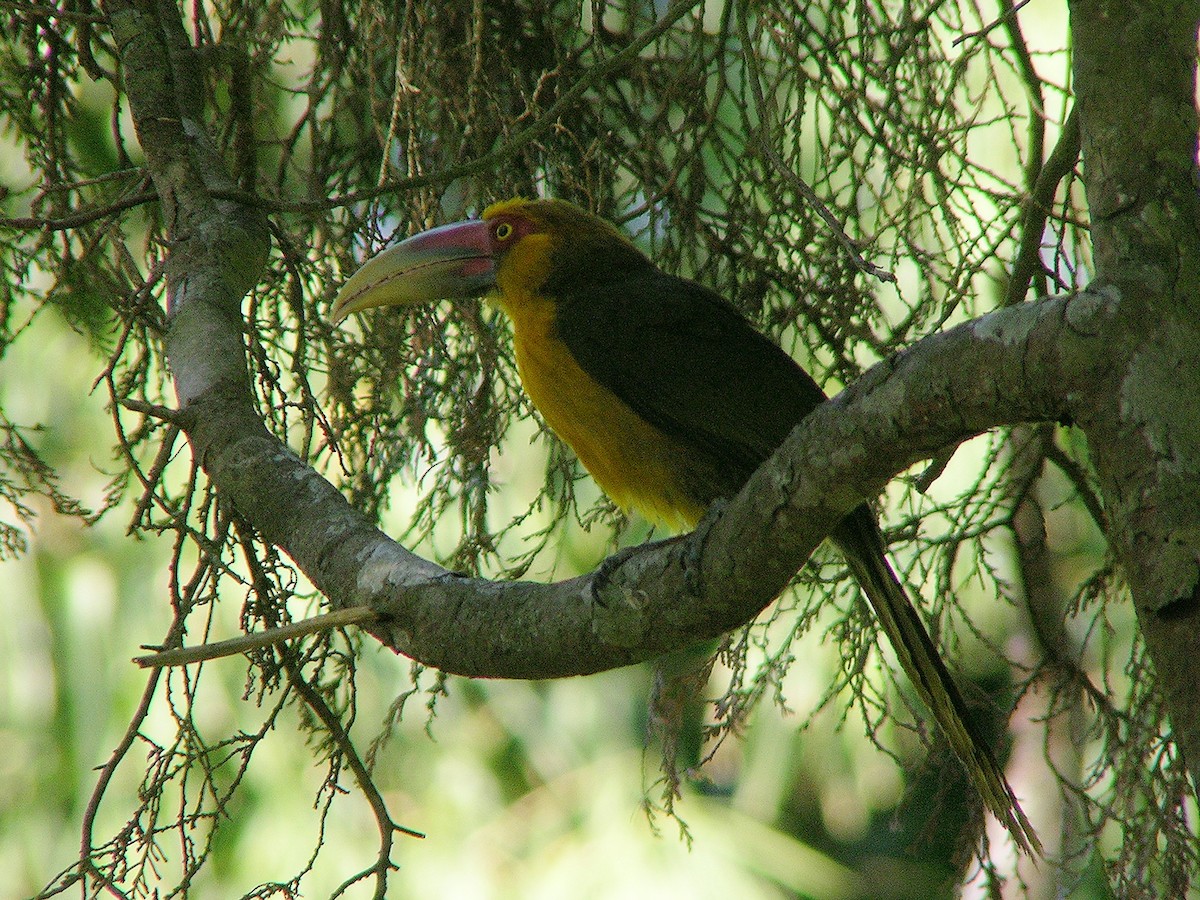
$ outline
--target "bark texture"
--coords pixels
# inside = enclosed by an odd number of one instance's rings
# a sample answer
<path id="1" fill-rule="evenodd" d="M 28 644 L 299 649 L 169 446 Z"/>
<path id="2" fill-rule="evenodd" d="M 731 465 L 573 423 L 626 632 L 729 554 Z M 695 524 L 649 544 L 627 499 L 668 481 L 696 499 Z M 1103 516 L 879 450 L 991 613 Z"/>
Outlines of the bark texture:
<path id="1" fill-rule="evenodd" d="M 1090 211 L 1097 282 L 1117 287 L 1122 297 L 1114 343 L 1103 351 L 1109 363 L 1099 375 L 1076 419 L 1087 434 L 1110 522 L 1108 537 L 1131 588 L 1140 624 L 1167 700 L 1176 743 L 1193 767 L 1200 759 L 1200 672 L 1194 646 L 1200 623 L 1200 415 L 1200 211 L 1197 200 L 1196 158 L 1198 125 L 1195 104 L 1196 44 L 1200 7 L 1197 3 L 1131 3 L 1090 0 L 1070 6 L 1085 183 Z"/>

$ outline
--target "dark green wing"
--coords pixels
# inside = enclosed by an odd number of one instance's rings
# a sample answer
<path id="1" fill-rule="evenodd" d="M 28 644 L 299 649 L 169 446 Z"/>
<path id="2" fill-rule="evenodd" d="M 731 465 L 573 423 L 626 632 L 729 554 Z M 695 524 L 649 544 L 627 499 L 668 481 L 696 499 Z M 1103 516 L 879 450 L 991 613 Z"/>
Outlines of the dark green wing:
<path id="1" fill-rule="evenodd" d="M 566 286 L 558 297 L 558 333 L 583 369 L 653 425 L 682 443 L 704 465 L 702 504 L 737 491 L 754 470 L 783 441 L 798 422 L 825 399 L 818 385 L 783 351 L 759 333 L 718 295 L 692 282 L 665 275 L 647 263 L 613 273 L 601 284 L 587 281 Z M 906 593 L 886 561 L 882 537 L 866 504 L 854 509 L 832 534 L 863 588 L 904 669 L 989 806 L 1028 853 L 1041 848 L 993 754 L 971 722 L 960 693 Z"/>
<path id="2" fill-rule="evenodd" d="M 729 474 L 723 493 L 734 493 L 806 415 L 826 398 L 813 379 L 782 350 L 765 337 L 719 295 L 693 282 L 667 275 L 648 265 L 631 272 L 614 273 L 602 284 L 573 285 L 558 297 L 558 334 L 583 369 L 654 426 L 696 452 L 708 454 L 716 469 Z"/>

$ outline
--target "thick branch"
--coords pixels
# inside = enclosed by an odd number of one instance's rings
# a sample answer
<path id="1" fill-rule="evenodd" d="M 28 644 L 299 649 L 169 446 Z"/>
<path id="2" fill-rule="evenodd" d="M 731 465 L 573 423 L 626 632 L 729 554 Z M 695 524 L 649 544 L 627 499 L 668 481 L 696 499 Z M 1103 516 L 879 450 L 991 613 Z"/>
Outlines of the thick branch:
<path id="1" fill-rule="evenodd" d="M 370 629 L 385 645 L 444 670 L 477 676 L 546 677 L 586 673 L 634 662 L 716 635 L 752 618 L 771 601 L 840 518 L 901 470 L 940 448 L 1000 424 L 1065 420 L 1088 393 L 1105 346 L 1116 293 L 1083 293 L 1001 311 L 925 340 L 871 371 L 852 388 L 814 412 L 728 506 L 690 537 L 649 547 L 607 568 L 610 577 L 587 576 L 556 584 L 498 583 L 460 577 L 411 554 L 382 533 L 266 429 L 253 404 L 237 302 L 261 273 L 267 243 L 260 224 L 235 205 L 210 199 L 229 179 L 197 126 L 162 111 L 176 100 L 151 4 L 136 7 L 108 4 L 125 60 L 130 103 L 159 194 L 177 212 L 169 278 L 173 302 L 168 351 L 190 445 L 219 489 L 266 538 L 283 548 L 337 608 L 368 604 L 386 617 Z"/>
<path id="2" fill-rule="evenodd" d="M 221 491 L 273 541 L 282 547 L 337 606 L 369 604 L 385 617 L 369 630 L 395 650 L 447 671 L 482 677 L 550 677 L 583 674 L 639 661 L 720 633 L 753 618 L 774 598 L 841 516 L 897 473 L 938 448 L 1000 424 L 1065 419 L 1088 387 L 1115 303 L 1114 295 L 1084 293 L 1001 311 L 923 341 L 867 374 L 859 383 L 812 414 L 734 500 L 690 537 L 641 548 L 599 580 L 595 574 L 553 584 L 489 581 L 458 576 L 416 557 L 381 533 L 323 479 L 272 438 L 253 415 L 231 418 L 229 410 L 249 408 L 217 394 L 197 398 L 189 408 L 191 440 Z M 241 353 L 241 341 L 231 336 L 220 352 Z"/>

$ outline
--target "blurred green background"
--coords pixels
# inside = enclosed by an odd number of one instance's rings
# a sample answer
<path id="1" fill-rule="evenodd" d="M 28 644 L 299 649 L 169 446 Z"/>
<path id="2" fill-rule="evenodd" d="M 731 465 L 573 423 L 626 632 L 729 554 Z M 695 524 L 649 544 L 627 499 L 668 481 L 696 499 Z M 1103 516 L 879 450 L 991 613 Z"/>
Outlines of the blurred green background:
<path id="1" fill-rule="evenodd" d="M 649 666 L 550 683 L 449 681 L 442 697 L 426 672 L 394 736 L 378 756 L 377 778 L 397 822 L 428 835 L 422 840 L 399 836 L 391 896 L 487 898 L 747 897 L 930 897 L 944 895 L 945 859 L 915 860 L 904 853 L 895 808 L 907 786 L 901 766 L 867 741 L 857 712 L 841 723 L 847 697 L 812 715 L 837 668 L 836 647 L 821 644 L 819 627 L 793 649 L 799 659 L 779 687 L 793 713 L 766 702 L 746 725 L 741 740 L 727 740 L 677 807 L 691 838 L 669 817 L 644 815 L 645 799 L 657 797 L 658 752 L 646 739 Z M 169 623 L 166 606 L 169 541 L 126 536 L 130 510 L 126 500 L 93 526 L 39 507 L 26 554 L 0 563 L 0 866 L 7 896 L 33 895 L 76 857 L 82 818 L 98 774 L 139 701 L 147 676 L 130 662 L 141 646 L 161 639 Z M 287 880 L 304 866 L 319 835 L 314 800 L 325 774 L 289 706 L 261 747 L 217 834 L 210 862 L 192 887 L 192 897 L 238 896 L 264 881 Z M 109 417 L 96 391 L 87 340 L 54 315 L 36 320 L 37 340 L 21 340 L 0 363 L 0 402 L 12 419 L 46 426 L 30 436 L 45 461 L 62 473 L 61 489 L 95 508 L 103 504 L 111 470 Z M 336 797 L 325 830 L 326 848 L 304 886 L 304 896 L 328 896 L 348 875 L 371 862 L 377 835 L 368 808 L 344 775 L 350 793 Z M 245 662 L 237 657 L 205 664 L 194 690 L 194 716 L 200 730 L 213 738 L 259 729 L 264 713 L 245 693 Z M 380 731 L 392 700 L 411 687 L 409 664 L 369 640 L 361 642 L 355 738 L 363 750 Z M 1034 729 L 1033 744 L 1017 746 L 1012 781 L 1050 848 L 1063 811 Z M 94 832 L 102 841 L 122 827 L 136 796 L 145 754 L 136 746 L 108 789 Z M 505 485 L 495 514 L 522 507 L 542 467 L 521 457 L 525 437 L 511 434 L 496 461 Z M 1106 897 L 1103 879 L 1085 864 L 1080 881 L 1064 886 L 1053 868 L 1022 868 L 1030 896 Z M 574 530 L 538 577 L 565 576 L 601 557 L 605 541 Z M 1061 530 L 1066 574 L 1096 563 L 1076 534 L 1078 519 L 1065 514 Z M 999 642 L 1018 617 L 1009 605 L 974 603 L 991 637 Z M 212 639 L 237 634 L 239 596 L 213 610 Z M 897 739 L 902 763 L 921 773 L 919 745 L 884 727 L 884 739 Z M 148 727 L 169 738 L 175 722 L 157 712 Z M 160 871 L 175 871 L 169 843 Z M 369 896 L 361 884 L 347 896 Z"/>
<path id="2" fill-rule="evenodd" d="M 646 809 L 659 801 L 659 749 L 647 736 L 650 666 L 549 683 L 441 681 L 367 640 L 357 641 L 353 738 L 363 753 L 381 733 L 397 698 L 408 694 L 403 719 L 378 752 L 375 775 L 394 819 L 426 838 L 397 837 L 389 896 L 446 898 L 924 898 L 948 895 L 952 847 L 962 825 L 953 771 L 925 761 L 922 741 L 887 719 L 874 723 L 889 752 L 876 748 L 848 692 L 827 698 L 841 667 L 840 645 L 825 636 L 832 612 L 788 647 L 795 660 L 747 722 L 685 786 L 677 820 Z M 83 283 L 41 306 L 52 278 L 33 267 L 8 313 L 13 339 L 0 359 L 0 410 L 58 476 L 62 493 L 106 514 L 90 526 L 34 496 L 27 550 L 0 562 L 0 897 L 35 895 L 78 859 L 81 824 L 93 812 L 96 844 L 119 836 L 138 800 L 145 769 L 160 763 L 149 744 L 136 741 L 95 811 L 88 808 L 99 774 L 143 696 L 148 676 L 129 661 L 168 631 L 172 534 L 128 533 L 138 490 L 112 493 L 118 471 L 107 393 L 94 383 L 118 324 L 107 285 Z M 189 886 L 190 897 L 221 898 L 264 892 L 306 870 L 319 839 L 325 846 L 302 883 L 303 896 L 325 897 L 373 860 L 378 836 L 369 808 L 345 771 L 331 793 L 322 754 L 293 703 L 275 715 L 239 657 L 167 674 L 144 730 L 164 746 L 180 740 L 218 745 L 216 782 L 228 788 L 240 737 L 270 727 L 213 835 L 209 861 Z M 1114 853 L 1119 838 L 1109 827 L 1093 845 L 1051 763 L 1074 784 L 1090 775 L 1099 747 L 1085 708 L 1055 709 L 1034 689 L 1014 716 L 1010 777 L 1055 864 L 1019 863 L 995 829 L 991 862 L 1007 896 L 1101 898 L 1109 895 L 1099 855 Z M 950 235 L 918 218 L 911 233 L 957 246 L 963 257 L 946 261 L 935 290 L 902 244 L 890 247 L 902 283 L 861 300 L 880 321 L 931 330 L 993 305 L 1004 280 L 958 241 L 957 218 L 979 227 L 979 244 L 999 219 L 1018 215 L 1023 137 L 1011 98 L 1025 95 L 1015 72 L 970 70 L 968 95 L 985 94 L 971 136 L 974 163 L 997 174 L 949 214 Z M 967 627 L 952 642 L 959 671 L 1003 695 L 1009 677 L 992 648 L 1027 664 L 1037 659 L 1024 609 L 994 590 L 1014 573 L 1011 545 L 988 538 L 983 558 L 963 559 L 954 574 Z M 500 559 L 518 558 L 553 518 L 549 509 L 529 510 L 546 478 L 546 446 L 526 419 L 512 427 L 489 459 L 488 516 L 496 528 L 525 517 L 499 544 Z M 1056 586 L 1066 598 L 1105 561 L 1103 543 L 1067 482 L 1050 466 L 1036 488 L 1044 512 Z M 1123 699 L 1133 623 L 1128 609 L 1110 608 L 1106 618 L 1072 617 L 1065 626 L 1095 682 Z M 897 484 L 885 499 L 893 520 L 922 513 L 1001 480 L 979 472 L 1002 454 L 985 438 L 962 447 L 924 501 Z M 263 78 L 283 86 L 273 98 L 281 122 L 259 123 L 272 140 L 307 115 L 299 91 L 316 51 L 316 8 L 296 4 L 307 18 L 294 41 L 262 66 Z M 104 131 L 113 100 L 108 87 L 79 75 L 70 130 L 74 151 L 99 173 L 123 166 Z M 569 521 L 531 565 L 527 578 L 562 578 L 590 569 L 613 548 L 609 532 Z M 1065 11 L 1055 4 L 1035 4 L 1023 13 L 1043 77 L 1066 92 Z M 868 221 L 908 202 L 903 184 L 846 186 L 847 174 L 833 170 L 825 187 Z M 225 592 L 188 643 L 237 635 L 246 594 L 225 581 Z M 394 481 L 382 523 L 392 535 L 408 529 L 422 486 Z M 783 315 L 776 330 L 809 351 L 836 388 L 839 356 Z M 165 890 L 188 862 L 168 831 L 152 864 Z M 37 185 L 15 143 L 0 147 L 4 185 Z M 978 304 L 922 324 L 908 303 L 936 309 L 951 286 Z M 462 535 L 451 523 L 413 548 L 431 557 L 449 555 Z M 844 354 L 865 366 L 881 348 L 848 329 Z M 280 194 L 302 196 L 305 157 L 280 171 Z M 899 563 L 912 580 L 935 576 L 901 539 Z M 351 103 L 319 123 L 327 140 L 352 116 L 370 117 Z M 196 733 L 181 735 L 168 705 L 190 699 Z M 189 801 L 168 790 L 158 822 L 166 830 Z M 306 271 L 309 306 L 333 259 L 321 257 Z M 918 529 L 928 549 L 948 525 L 933 514 Z M 869 673 L 880 694 L 894 694 L 875 654 Z M 812 578 L 840 574 L 838 559 L 821 554 Z M 728 144 L 744 144 L 739 119 L 725 109 Z M 309 222 L 282 221 L 301 235 L 328 227 L 321 214 Z M 145 224 L 136 213 L 122 221 L 135 248 Z M 645 539 L 646 527 L 634 521 L 619 536 L 624 545 Z M 598 495 L 589 479 L 576 484 L 582 511 Z M 720 696 L 732 676 L 718 666 L 709 693 Z M 286 329 L 297 326 L 278 297 L 259 325 L 279 310 Z M 794 623 L 786 614 L 775 625 L 775 651 Z M 831 127 L 802 97 L 790 98 L 821 127 Z M 829 235 L 798 235 L 790 222 L 784 232 L 800 246 Z M 430 470 L 446 465 L 452 450 L 444 439 Z M 911 854 L 930 819 L 931 849 Z M 965 896 L 986 896 L 983 877 L 974 879 Z M 20 523 L 14 507 L 4 498 L 0 518 Z M 811 160 L 814 148 L 796 141 L 796 160 Z M 683 259 L 710 263 L 689 241 Z M 803 610 L 807 598 L 787 596 L 780 602 Z M 189 450 L 181 441 L 175 452 L 185 471 Z M 333 798 L 324 822 L 316 798 Z M 750 667 L 763 662 L 762 648 L 750 649 Z M 345 896 L 370 896 L 367 882 Z M 1105 772 L 1093 791 L 1112 787 Z M 8 216 L 29 211 L 9 201 Z M 710 6 L 714 21 L 728 5 Z"/>

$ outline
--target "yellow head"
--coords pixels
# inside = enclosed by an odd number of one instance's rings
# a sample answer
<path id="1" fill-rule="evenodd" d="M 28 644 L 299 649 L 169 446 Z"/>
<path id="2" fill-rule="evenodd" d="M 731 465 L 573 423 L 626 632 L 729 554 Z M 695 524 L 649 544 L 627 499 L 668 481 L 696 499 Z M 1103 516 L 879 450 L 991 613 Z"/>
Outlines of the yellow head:
<path id="1" fill-rule="evenodd" d="M 646 259 L 613 225 L 566 201 L 552 199 L 534 200 L 513 199 L 488 206 L 481 219 L 454 223 L 419 233 L 384 251 L 365 263 L 341 288 L 330 314 L 335 323 L 353 312 L 384 305 L 412 305 L 431 301 L 495 294 L 510 313 L 526 297 L 552 298 L 558 295 L 565 279 L 607 278 L 623 260 Z"/>

